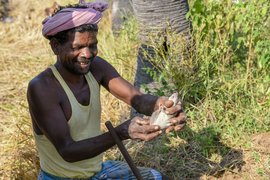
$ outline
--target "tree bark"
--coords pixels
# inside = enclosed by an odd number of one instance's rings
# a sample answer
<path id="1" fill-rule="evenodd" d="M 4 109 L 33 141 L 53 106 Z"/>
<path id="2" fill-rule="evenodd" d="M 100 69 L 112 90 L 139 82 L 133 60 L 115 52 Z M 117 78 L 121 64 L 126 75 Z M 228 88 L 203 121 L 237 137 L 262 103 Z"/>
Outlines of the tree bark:
<path id="1" fill-rule="evenodd" d="M 154 58 L 155 54 L 153 47 L 149 44 L 150 40 L 160 44 L 169 44 L 166 41 L 166 37 L 162 36 L 167 32 L 172 32 L 183 36 L 186 40 L 191 42 L 190 31 L 191 33 L 192 28 L 190 20 L 186 18 L 186 15 L 189 10 L 188 0 L 132 0 L 133 10 L 136 18 L 139 25 L 139 38 L 141 42 L 141 45 L 138 52 L 137 63 L 137 67 L 135 76 L 134 85 L 143 91 L 142 84 L 146 85 L 148 89 L 158 88 L 158 83 L 154 82 L 152 78 L 149 74 L 145 72 L 144 68 L 150 68 L 154 69 L 158 76 L 159 72 L 153 67 L 148 58 Z M 130 116 L 133 116 L 137 113 L 132 111 Z M 161 39 L 164 42 L 160 42 Z M 146 52 L 147 56 L 144 56 Z"/>
<path id="2" fill-rule="evenodd" d="M 189 10 L 188 1 L 186 0 L 132 0 L 134 13 L 136 17 L 139 24 L 140 30 L 139 38 L 143 43 L 147 42 L 149 33 L 162 33 L 170 28 L 172 30 L 177 33 L 185 33 L 187 36 L 191 29 L 191 25 L 190 20 L 186 18 L 186 15 Z"/>
<path id="3" fill-rule="evenodd" d="M 190 20 L 186 18 L 186 15 L 189 10 L 188 1 L 186 0 L 132 0 L 134 13 L 136 17 L 139 24 L 140 31 L 139 32 L 139 38 L 141 42 L 141 48 L 139 48 L 137 63 L 137 68 L 135 77 L 135 81 L 134 86 L 141 88 L 142 83 L 147 84 L 152 84 L 153 80 L 143 69 L 143 67 L 148 68 L 153 68 L 150 62 L 148 57 L 144 56 L 146 51 L 150 58 L 155 55 L 154 51 L 152 47 L 148 45 L 151 38 L 156 38 L 157 43 L 159 41 L 161 36 L 167 31 L 172 31 L 175 33 L 181 34 L 186 37 L 187 40 L 190 40 L 190 33 L 192 28 Z M 164 42 L 160 42 L 162 44 L 166 43 L 166 38 L 164 38 Z"/>

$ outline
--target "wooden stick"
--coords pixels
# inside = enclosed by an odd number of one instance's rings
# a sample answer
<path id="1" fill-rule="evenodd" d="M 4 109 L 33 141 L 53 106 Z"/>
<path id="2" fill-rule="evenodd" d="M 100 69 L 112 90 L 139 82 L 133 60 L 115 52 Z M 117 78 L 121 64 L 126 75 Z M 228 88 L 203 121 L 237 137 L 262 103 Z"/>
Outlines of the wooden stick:
<path id="1" fill-rule="evenodd" d="M 112 136 L 120 151 L 124 157 L 130 168 L 135 176 L 138 180 L 143 180 L 143 179 L 138 169 L 135 165 L 132 159 L 128 153 L 128 152 L 120 139 L 117 134 L 113 126 L 110 121 L 106 121 L 108 122 L 105 122 L 105 124 L 107 128 Z"/>

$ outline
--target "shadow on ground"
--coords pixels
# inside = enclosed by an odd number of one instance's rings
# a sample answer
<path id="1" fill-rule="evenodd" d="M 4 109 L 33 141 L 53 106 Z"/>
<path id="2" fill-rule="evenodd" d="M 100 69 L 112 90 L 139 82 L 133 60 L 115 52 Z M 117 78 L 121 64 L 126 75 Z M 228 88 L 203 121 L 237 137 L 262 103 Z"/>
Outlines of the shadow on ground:
<path id="1" fill-rule="evenodd" d="M 153 141 L 145 143 L 131 143 L 126 145 L 135 163 L 140 166 L 152 167 L 176 179 L 199 179 L 204 176 L 220 177 L 227 171 L 238 173 L 240 172 L 242 167 L 245 163 L 243 159 L 243 151 L 229 147 L 224 144 L 220 141 L 220 136 L 213 127 L 204 128 L 199 132 L 195 132 L 187 126 L 182 132 L 169 135 L 172 137 L 163 136 Z"/>

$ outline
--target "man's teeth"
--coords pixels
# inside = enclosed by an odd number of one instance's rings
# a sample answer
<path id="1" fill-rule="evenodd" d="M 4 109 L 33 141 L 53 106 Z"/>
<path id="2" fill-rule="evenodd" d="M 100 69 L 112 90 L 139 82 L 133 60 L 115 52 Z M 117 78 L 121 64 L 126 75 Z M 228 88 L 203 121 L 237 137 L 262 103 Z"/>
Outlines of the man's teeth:
<path id="1" fill-rule="evenodd" d="M 89 61 L 85 61 L 87 62 L 77 62 L 81 65 L 84 65 L 89 63 Z"/>

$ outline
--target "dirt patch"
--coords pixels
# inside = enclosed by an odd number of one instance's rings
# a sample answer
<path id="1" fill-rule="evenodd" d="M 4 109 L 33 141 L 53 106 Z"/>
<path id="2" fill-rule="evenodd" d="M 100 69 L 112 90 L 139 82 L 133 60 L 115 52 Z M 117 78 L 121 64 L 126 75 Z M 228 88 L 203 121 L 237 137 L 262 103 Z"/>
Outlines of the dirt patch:
<path id="1" fill-rule="evenodd" d="M 253 148 L 258 151 L 262 152 L 263 153 L 270 153 L 270 132 L 268 132 L 266 133 L 254 134 L 252 137 Z"/>
<path id="2" fill-rule="evenodd" d="M 243 152 L 244 157 L 243 160 L 245 163 L 239 171 L 238 171 L 227 169 L 220 179 L 224 179 L 226 180 L 233 179 L 237 180 L 244 179 L 256 179 L 260 180 L 269 179 L 270 177 L 270 169 L 269 165 L 270 151 L 270 132 L 265 132 L 267 133 L 260 133 L 252 135 L 250 139 L 252 144 L 251 148 L 244 151 Z M 214 178 L 210 178 L 208 177 L 204 179 L 216 179 Z"/>

